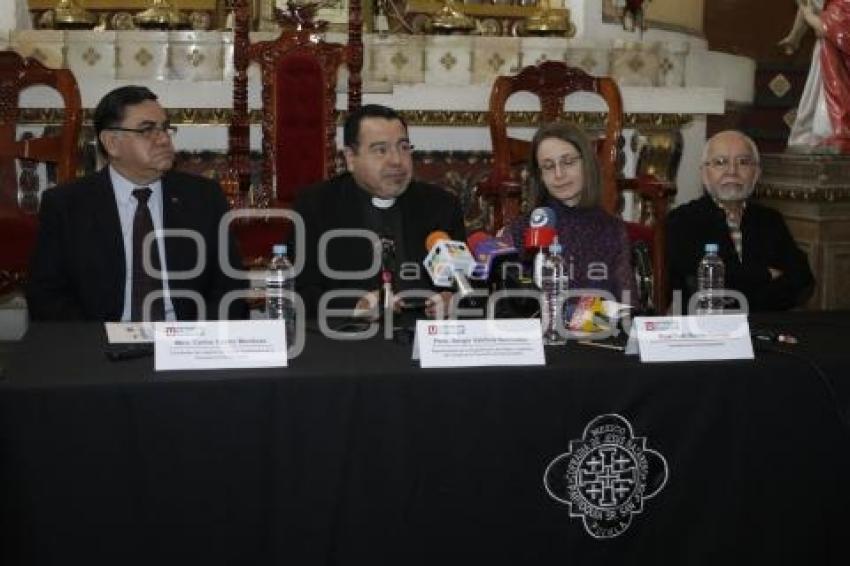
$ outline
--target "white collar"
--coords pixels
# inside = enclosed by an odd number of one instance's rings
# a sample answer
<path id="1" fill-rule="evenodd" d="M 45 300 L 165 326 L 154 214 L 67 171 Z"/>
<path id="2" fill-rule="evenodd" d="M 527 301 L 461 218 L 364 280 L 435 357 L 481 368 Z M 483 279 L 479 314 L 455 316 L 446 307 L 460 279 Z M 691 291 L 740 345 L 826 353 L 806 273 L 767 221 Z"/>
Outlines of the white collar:
<path id="1" fill-rule="evenodd" d="M 396 198 L 384 199 L 378 197 L 372 196 L 371 201 L 373 206 L 379 209 L 388 209 L 392 207 L 396 202 Z"/>

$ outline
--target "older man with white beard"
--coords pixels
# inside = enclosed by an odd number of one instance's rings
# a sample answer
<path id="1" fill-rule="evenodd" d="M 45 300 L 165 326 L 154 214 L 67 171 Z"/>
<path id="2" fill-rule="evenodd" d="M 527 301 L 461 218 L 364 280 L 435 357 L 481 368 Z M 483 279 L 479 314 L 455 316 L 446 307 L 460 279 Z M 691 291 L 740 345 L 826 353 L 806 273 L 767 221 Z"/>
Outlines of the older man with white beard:
<path id="1" fill-rule="evenodd" d="M 726 268 L 725 287 L 741 292 L 747 299 L 750 311 L 767 311 L 786 310 L 802 304 L 810 295 L 814 285 L 814 279 L 805 254 L 797 247 L 780 213 L 749 200 L 761 171 L 757 146 L 751 139 L 738 131 L 723 131 L 712 137 L 704 148 L 701 167 L 702 181 L 706 192 L 702 197 L 679 207 L 670 213 L 668 220 L 668 269 L 671 290 L 682 292 L 682 306 L 686 309 L 690 298 L 696 290 L 696 273 L 706 243 L 716 243 Z"/>

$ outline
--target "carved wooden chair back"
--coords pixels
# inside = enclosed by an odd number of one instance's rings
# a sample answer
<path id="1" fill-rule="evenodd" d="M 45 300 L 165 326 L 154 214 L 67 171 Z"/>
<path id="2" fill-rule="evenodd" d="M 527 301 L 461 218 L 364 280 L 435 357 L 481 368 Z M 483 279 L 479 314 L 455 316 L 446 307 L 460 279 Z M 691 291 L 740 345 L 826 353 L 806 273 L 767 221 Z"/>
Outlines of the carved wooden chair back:
<path id="1" fill-rule="evenodd" d="M 361 96 L 362 38 L 359 0 L 349 2 L 349 36 L 347 44 L 328 43 L 320 39 L 316 29 L 283 29 L 280 36 L 274 40 L 251 43 L 247 31 L 250 18 L 250 4 L 244 0 L 237 0 L 235 7 L 234 70 L 234 111 L 230 134 L 230 150 L 243 190 L 249 181 L 249 116 L 247 104 L 247 69 L 252 62 L 259 65 L 261 78 L 262 130 L 263 161 L 260 186 L 255 188 L 255 202 L 258 207 L 290 206 L 299 189 L 332 176 L 336 172 L 337 78 L 343 64 L 348 70 L 348 111 L 359 108 Z"/>
<path id="2" fill-rule="evenodd" d="M 25 282 L 29 258 L 37 233 L 38 178 L 32 165 L 39 162 L 55 165 L 55 182 L 62 183 L 75 178 L 79 153 L 78 146 L 82 114 L 81 99 L 76 80 L 70 70 L 47 68 L 35 59 L 22 57 L 14 51 L 0 51 L 0 295 L 12 290 Z M 18 127 L 20 123 L 20 96 L 22 91 L 33 86 L 46 86 L 58 91 L 64 105 L 63 119 L 58 135 L 28 136 L 18 140 Z M 30 195 L 26 195 L 20 190 L 16 163 L 20 161 L 22 172 L 28 171 L 35 185 Z"/>
<path id="3" fill-rule="evenodd" d="M 290 208 L 299 189 L 333 176 L 336 170 L 337 80 L 340 69 L 344 64 L 348 71 L 348 111 L 359 108 L 361 101 L 361 73 L 363 56 L 361 0 L 350 0 L 347 44 L 327 43 L 319 37 L 320 26 L 308 21 L 285 27 L 275 40 L 250 43 L 251 1 L 234 0 L 234 105 L 229 134 L 230 171 L 222 184 L 235 206 L 244 207 L 244 198 L 252 184 L 250 154 L 250 119 L 248 105 L 248 67 L 253 63 L 259 64 L 261 83 L 262 164 L 259 184 L 255 186 L 250 208 Z M 279 217 L 270 216 L 237 223 L 234 227 L 246 264 L 256 266 L 263 264 L 270 253 L 272 244 L 289 240 L 291 225 Z"/>
<path id="4" fill-rule="evenodd" d="M 493 84 L 489 104 L 490 131 L 493 154 L 492 175 L 479 188 L 492 207 L 494 228 L 499 228 L 522 211 L 522 183 L 517 177 L 517 167 L 529 162 L 530 142 L 509 137 L 506 107 L 509 98 L 515 93 L 530 92 L 539 98 L 541 108 L 539 118 L 540 124 L 563 119 L 566 97 L 575 92 L 590 92 L 602 97 L 608 108 L 603 134 L 595 141 L 602 182 L 602 207 L 611 214 L 620 216 L 623 191 L 634 191 L 639 198 L 648 199 L 652 208 L 652 227 L 628 222 L 627 227 L 632 243 L 644 243 L 644 248 L 636 245 L 635 250 L 649 248 L 651 256 L 651 273 L 636 272 L 640 288 L 644 288 L 643 306 L 660 312 L 667 305 L 666 274 L 666 216 L 669 199 L 675 191 L 673 185 L 644 176 L 637 179 L 623 179 L 620 174 L 623 162 L 620 150 L 624 118 L 622 98 L 616 82 L 611 77 L 594 77 L 561 61 L 545 61 L 539 64 L 523 68 L 516 76 L 499 76 Z M 637 257 L 635 264 L 641 263 Z"/>
<path id="5" fill-rule="evenodd" d="M 22 159 L 54 163 L 56 167 L 56 182 L 61 183 L 75 178 L 78 156 L 78 143 L 82 114 L 80 93 L 73 73 L 66 69 L 49 69 L 35 59 L 22 57 L 14 51 L 0 51 L 0 157 L 4 160 Z M 55 89 L 62 98 L 64 106 L 63 120 L 59 134 L 18 140 L 17 131 L 20 120 L 20 95 L 23 90 L 34 86 L 45 86 Z"/>

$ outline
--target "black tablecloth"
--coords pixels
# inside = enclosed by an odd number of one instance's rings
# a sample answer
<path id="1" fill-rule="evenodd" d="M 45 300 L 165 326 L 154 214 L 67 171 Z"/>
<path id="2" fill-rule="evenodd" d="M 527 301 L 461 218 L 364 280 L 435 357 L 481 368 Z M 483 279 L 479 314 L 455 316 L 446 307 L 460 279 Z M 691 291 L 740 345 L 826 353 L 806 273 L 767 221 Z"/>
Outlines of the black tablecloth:
<path id="1" fill-rule="evenodd" d="M 390 341 L 333 342 L 311 333 L 305 351 L 285 369 L 154 373 L 151 358 L 109 363 L 102 352 L 102 327 L 91 325 L 34 325 L 16 353 L 0 386 L 0 469 L 3 564 L 261 564 L 652 564 L 847 564 L 850 495 L 847 417 L 850 395 L 844 369 L 850 325 L 841 313 L 792 313 L 752 323 L 795 333 L 799 345 L 759 344 L 755 361 L 646 364 L 617 352 L 577 346 L 547 350 L 547 367 L 422 370 L 410 362 L 410 347 Z M 544 472 L 555 458 L 575 449 L 591 419 L 606 414 L 620 415 L 668 465 L 666 485 L 633 514 L 629 528 L 614 538 L 593 538 L 567 505 L 551 498 L 544 486 Z"/>

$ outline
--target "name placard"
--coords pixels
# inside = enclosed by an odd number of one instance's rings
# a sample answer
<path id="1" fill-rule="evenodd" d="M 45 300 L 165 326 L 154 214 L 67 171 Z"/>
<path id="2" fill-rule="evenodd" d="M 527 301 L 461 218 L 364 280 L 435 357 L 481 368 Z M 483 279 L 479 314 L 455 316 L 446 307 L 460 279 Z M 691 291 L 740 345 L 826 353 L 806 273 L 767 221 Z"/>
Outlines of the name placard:
<path id="1" fill-rule="evenodd" d="M 663 362 L 709 360 L 753 359 L 754 355 L 747 317 L 743 314 L 724 315 L 656 317 L 635 317 L 626 353 L 639 353 L 642 362 Z"/>
<path id="2" fill-rule="evenodd" d="M 154 338 L 154 332 L 153 323 L 119 322 L 106 322 L 105 327 L 108 344 L 149 344 L 153 342 Z"/>
<path id="3" fill-rule="evenodd" d="M 489 319 L 485 320 L 417 320 L 414 358 L 418 357 L 422 368 L 546 365 L 539 319 Z"/>
<path id="4" fill-rule="evenodd" d="M 155 370 L 173 370 L 287 367 L 287 348 L 284 322 L 279 320 L 237 321 L 158 322 L 154 324 L 154 352 Z"/>

